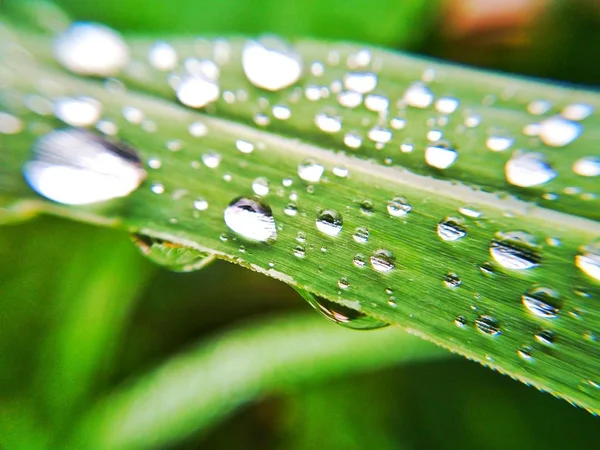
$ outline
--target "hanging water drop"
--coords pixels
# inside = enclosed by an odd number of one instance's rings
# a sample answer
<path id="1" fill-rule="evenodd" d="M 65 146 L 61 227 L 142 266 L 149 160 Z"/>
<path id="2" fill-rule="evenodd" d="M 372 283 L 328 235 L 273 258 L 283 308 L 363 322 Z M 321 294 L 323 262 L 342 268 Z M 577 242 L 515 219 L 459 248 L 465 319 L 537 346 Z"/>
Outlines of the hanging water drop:
<path id="1" fill-rule="evenodd" d="M 386 273 L 392 271 L 395 267 L 395 257 L 391 251 L 384 249 L 380 249 L 375 252 L 370 258 L 371 265 L 374 270 L 381 273 Z"/>
<path id="2" fill-rule="evenodd" d="M 339 235 L 342 230 L 343 222 L 341 214 L 335 210 L 328 209 L 330 210 L 324 210 L 320 213 L 316 219 L 316 226 L 318 230 L 325 234 L 329 236 L 335 236 Z"/>
<path id="3" fill-rule="evenodd" d="M 64 129 L 50 132 L 37 140 L 33 147 L 33 158 L 25 164 L 23 171 L 26 180 L 37 193 L 55 202 L 72 205 L 79 205 L 95 203 L 126 196 L 135 191 L 146 177 L 146 173 L 135 150 L 121 143 L 112 142 L 83 129 Z"/>
<path id="4" fill-rule="evenodd" d="M 491 242 L 489 248 L 490 253 L 494 260 L 504 268 L 514 270 L 524 270 L 533 268 L 539 265 L 541 260 L 540 248 L 536 241 L 534 236 L 528 233 L 520 231 L 514 231 L 512 232 L 499 232 Z"/>
<path id="5" fill-rule="evenodd" d="M 557 174 L 551 166 L 546 160 L 544 155 L 539 153 L 524 152 L 516 152 L 505 165 L 505 172 L 506 180 L 512 185 L 520 187 L 531 187 L 541 185 L 555 178 Z"/>
<path id="6" fill-rule="evenodd" d="M 540 318 L 553 318 L 557 317 L 560 309 L 560 296 L 558 292 L 552 289 L 540 286 L 536 286 L 527 290 L 521 297 L 522 302 L 529 312 Z"/>
<path id="7" fill-rule="evenodd" d="M 274 241 L 277 236 L 276 224 L 270 207 L 257 198 L 247 197 L 238 197 L 231 202 L 224 211 L 224 220 L 227 226 L 233 231 L 244 238 L 252 241 L 263 242 L 267 242 Z"/>
<path id="8" fill-rule="evenodd" d="M 462 219 L 453 217 L 447 217 L 438 223 L 437 228 L 437 233 L 440 238 L 445 241 L 455 241 L 464 237 L 467 235 L 467 230 Z"/>
<path id="9" fill-rule="evenodd" d="M 274 37 L 268 37 L 257 41 L 250 40 L 245 43 L 242 53 L 242 64 L 244 72 L 249 81 L 256 86 L 271 91 L 277 91 L 292 85 L 298 81 L 302 73 L 302 63 L 299 54 L 283 41 Z"/>
<path id="10" fill-rule="evenodd" d="M 139 234 L 133 234 L 131 237 L 137 248 L 148 258 L 155 263 L 176 272 L 189 272 L 201 269 L 216 259 L 212 254 L 159 239 Z"/>

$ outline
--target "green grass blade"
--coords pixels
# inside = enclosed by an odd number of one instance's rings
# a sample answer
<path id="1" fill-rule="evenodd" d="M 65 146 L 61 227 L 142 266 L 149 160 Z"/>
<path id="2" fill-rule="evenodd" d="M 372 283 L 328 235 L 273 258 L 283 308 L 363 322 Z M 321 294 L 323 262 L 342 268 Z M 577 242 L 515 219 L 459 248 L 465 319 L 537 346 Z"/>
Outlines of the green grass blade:
<path id="1" fill-rule="evenodd" d="M 172 359 L 142 379 L 122 388 L 104 400 L 84 418 L 82 425 L 77 427 L 71 444 L 72 448 L 137 448 L 160 447 L 175 439 L 180 439 L 195 431 L 206 429 L 239 406 L 267 392 L 272 392 L 303 382 L 312 382 L 383 367 L 393 364 L 423 361 L 444 357 L 443 350 L 396 329 L 389 329 L 366 333 L 359 333 L 332 326 L 317 317 L 300 315 L 288 317 L 274 317 L 234 328 Z"/>

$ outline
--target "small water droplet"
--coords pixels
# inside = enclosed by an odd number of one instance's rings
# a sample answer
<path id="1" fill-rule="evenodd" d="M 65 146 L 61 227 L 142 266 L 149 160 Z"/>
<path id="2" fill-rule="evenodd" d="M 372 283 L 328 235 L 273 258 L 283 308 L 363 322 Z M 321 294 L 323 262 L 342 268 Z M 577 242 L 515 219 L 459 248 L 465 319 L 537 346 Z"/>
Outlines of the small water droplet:
<path id="1" fill-rule="evenodd" d="M 376 143 L 381 144 L 386 144 L 392 139 L 393 135 L 389 129 L 376 126 L 370 129 L 367 134 L 368 139 Z"/>
<path id="2" fill-rule="evenodd" d="M 350 287 L 350 283 L 348 282 L 347 278 L 343 277 L 339 279 L 337 283 L 339 288 L 345 290 L 346 290 Z"/>
<path id="3" fill-rule="evenodd" d="M 247 141 L 241 140 L 236 140 L 236 147 L 239 151 L 243 153 L 248 154 L 253 152 L 255 147 L 254 144 L 251 143 Z"/>
<path id="4" fill-rule="evenodd" d="M 353 239 L 355 242 L 362 243 L 367 243 L 369 239 L 369 233 L 368 229 L 363 227 L 358 227 L 353 235 Z"/>
<path id="5" fill-rule="evenodd" d="M 374 207 L 373 203 L 371 199 L 364 199 L 360 204 L 360 208 L 362 213 L 367 215 L 371 215 L 373 213 Z"/>
<path id="6" fill-rule="evenodd" d="M 579 158 L 573 165 L 573 172 L 578 175 L 588 177 L 593 177 L 600 176 L 600 157 L 592 156 Z"/>
<path id="7" fill-rule="evenodd" d="M 23 130 L 23 122 L 18 118 L 12 115 L 5 112 L 0 112 L 0 134 L 10 135 L 17 134 Z"/>
<path id="8" fill-rule="evenodd" d="M 224 211 L 224 220 L 227 226 L 233 231 L 239 235 L 249 240 L 261 242 L 266 242 L 273 241 L 277 238 L 276 224 L 270 207 L 257 198 L 247 197 L 238 197 L 231 202 Z"/>
<path id="9" fill-rule="evenodd" d="M 437 229 L 437 233 L 440 238 L 445 241 L 455 241 L 464 237 L 467 235 L 467 230 L 462 219 L 453 217 L 447 217 L 438 223 Z"/>
<path id="10" fill-rule="evenodd" d="M 77 205 L 89 204 L 126 196 L 135 191 L 146 177 L 146 173 L 135 150 L 121 143 L 112 142 L 83 129 L 63 129 L 53 131 L 39 138 L 33 146 L 33 158 L 25 164 L 23 171 L 28 184 L 39 194 L 58 203 Z"/>
<path id="11" fill-rule="evenodd" d="M 354 149 L 355 149 L 359 148 L 362 144 L 362 138 L 358 135 L 354 133 L 350 132 L 345 134 L 344 139 L 344 144 L 348 147 Z"/>
<path id="12" fill-rule="evenodd" d="M 561 115 L 567 119 L 575 121 L 580 121 L 585 119 L 591 115 L 594 111 L 594 107 L 591 105 L 583 103 L 575 103 L 567 105 L 563 109 Z"/>
<path id="13" fill-rule="evenodd" d="M 480 125 L 481 123 L 481 116 L 471 111 L 467 111 L 464 118 L 464 125 L 468 128 L 474 128 Z"/>
<path id="14" fill-rule="evenodd" d="M 305 181 L 312 183 L 317 183 L 320 181 L 325 169 L 322 165 L 318 163 L 311 159 L 307 159 L 300 163 L 298 167 L 298 173 L 299 177 Z"/>
<path id="15" fill-rule="evenodd" d="M 214 260 L 214 255 L 160 239 L 138 234 L 134 234 L 130 237 L 141 253 L 155 263 L 176 272 L 188 272 L 198 270 L 204 267 Z"/>
<path id="16" fill-rule="evenodd" d="M 523 294 L 521 299 L 524 306 L 534 315 L 541 318 L 553 318 L 557 317 L 560 309 L 560 296 L 558 292 L 546 287 L 536 286 L 529 289 Z"/>
<path id="17" fill-rule="evenodd" d="M 595 242 L 582 248 L 580 253 L 575 258 L 575 264 L 584 273 L 597 281 L 600 281 L 600 242 Z"/>
<path id="18" fill-rule="evenodd" d="M 102 112 L 102 104 L 98 101 L 89 97 L 80 97 L 76 98 L 64 97 L 55 101 L 54 106 L 54 112 L 57 118 L 70 125 L 76 127 L 84 127 L 94 125 L 99 119 Z"/>
<path id="19" fill-rule="evenodd" d="M 366 94 L 374 90 L 377 85 L 378 81 L 377 75 L 371 72 L 348 72 L 344 77 L 344 86 L 347 90 L 356 92 L 360 94 Z"/>
<path id="20" fill-rule="evenodd" d="M 554 147 L 562 147 L 567 145 L 576 139 L 582 133 L 582 127 L 579 123 L 571 121 L 560 116 L 555 116 L 543 120 L 540 124 L 539 136 L 544 144 Z"/>
<path id="21" fill-rule="evenodd" d="M 259 196 L 264 196 L 268 194 L 270 189 L 269 188 L 269 184 L 268 180 L 264 177 L 257 177 L 252 183 L 252 188 L 255 194 Z"/>
<path id="22" fill-rule="evenodd" d="M 541 261 L 540 248 L 537 244 L 534 236 L 528 233 L 520 231 L 514 231 L 512 232 L 499 232 L 491 242 L 489 248 L 490 253 L 496 262 L 506 269 L 517 270 L 524 270 L 533 268 L 539 265 Z"/>
<path id="23" fill-rule="evenodd" d="M 491 277 L 495 275 L 494 269 L 492 264 L 489 262 L 487 262 L 480 265 L 479 268 L 482 274 L 488 277 Z"/>
<path id="24" fill-rule="evenodd" d="M 291 116 L 292 115 L 291 110 L 288 106 L 282 105 L 274 105 L 272 109 L 273 116 L 277 119 L 280 120 L 288 120 Z"/>
<path id="25" fill-rule="evenodd" d="M 478 219 L 482 217 L 483 213 L 477 209 L 476 210 L 473 206 L 467 205 L 458 208 L 458 212 L 464 215 L 471 218 Z"/>
<path id="26" fill-rule="evenodd" d="M 533 361 L 533 357 L 532 355 L 533 349 L 529 346 L 524 346 L 520 348 L 519 348 L 517 352 L 518 356 L 522 359 L 529 362 Z"/>
<path id="27" fill-rule="evenodd" d="M 365 97 L 364 102 L 365 106 L 368 110 L 381 113 L 387 111 L 389 107 L 390 102 L 388 98 L 382 95 L 370 94 Z"/>
<path id="28" fill-rule="evenodd" d="M 428 130 L 426 137 L 428 141 L 432 142 L 436 142 L 442 139 L 443 135 L 442 131 L 440 130 L 430 130 L 429 132 Z"/>
<path id="29" fill-rule="evenodd" d="M 407 88 L 404 94 L 403 99 L 405 103 L 409 106 L 417 108 L 426 108 L 430 106 L 433 102 L 434 98 L 433 92 L 424 84 L 420 82 L 415 82 Z"/>
<path id="30" fill-rule="evenodd" d="M 163 41 L 158 41 L 153 44 L 148 53 L 148 60 L 151 66 L 156 69 L 162 71 L 168 71 L 172 70 L 176 67 L 178 60 L 177 52 L 171 45 Z"/>
<path id="31" fill-rule="evenodd" d="M 535 115 L 542 115 L 548 112 L 552 105 L 550 101 L 544 100 L 533 100 L 528 104 L 527 109 L 530 114 Z"/>
<path id="32" fill-rule="evenodd" d="M 349 174 L 349 170 L 347 168 L 339 166 L 337 166 L 333 168 L 332 171 L 334 175 L 340 178 L 347 178 Z"/>
<path id="33" fill-rule="evenodd" d="M 196 121 L 191 124 L 188 128 L 188 130 L 191 136 L 196 137 L 200 137 L 204 136 L 208 133 L 208 129 L 206 125 L 200 121 Z"/>
<path id="34" fill-rule="evenodd" d="M 353 259 L 353 262 L 354 266 L 361 268 L 365 266 L 366 264 L 366 257 L 362 254 L 356 254 Z"/>
<path id="35" fill-rule="evenodd" d="M 54 54 L 58 62 L 64 67 L 72 72 L 82 75 L 88 75 L 105 77 L 115 75 L 121 71 L 129 61 L 129 52 L 126 44 L 119 33 L 103 25 L 83 22 L 75 22 L 54 41 Z"/>
<path id="36" fill-rule="evenodd" d="M 387 202 L 387 211 L 390 216 L 395 217 L 404 217 L 412 210 L 412 206 L 411 206 L 406 198 L 398 196 Z"/>
<path id="37" fill-rule="evenodd" d="M 152 192 L 159 195 L 164 193 L 165 192 L 165 188 L 163 184 L 158 182 L 155 182 L 151 184 L 150 189 Z"/>
<path id="38" fill-rule="evenodd" d="M 219 85 L 214 80 L 200 76 L 193 76 L 189 75 L 182 78 L 176 88 L 176 95 L 180 102 L 185 105 L 194 108 L 202 108 L 211 103 L 219 99 L 220 91 Z"/>
<path id="39" fill-rule="evenodd" d="M 458 157 L 458 152 L 455 150 L 444 145 L 439 144 L 428 146 L 425 151 L 425 160 L 428 165 L 435 168 L 440 169 L 446 169 L 454 164 Z"/>
<path id="40" fill-rule="evenodd" d="M 166 146 L 169 151 L 175 152 L 181 150 L 183 147 L 183 141 L 182 141 L 178 139 L 172 139 L 168 141 L 167 140 Z"/>
<path id="41" fill-rule="evenodd" d="M 541 185 L 555 178 L 557 174 L 548 162 L 543 154 L 527 152 L 516 152 L 507 162 L 505 166 L 505 173 L 506 179 L 511 185 L 522 187 L 531 187 Z"/>
<path id="42" fill-rule="evenodd" d="M 207 210 L 209 205 L 208 202 L 203 197 L 199 197 L 194 201 L 193 205 L 196 210 L 201 211 Z"/>
<path id="43" fill-rule="evenodd" d="M 406 119 L 397 117 L 395 117 L 390 120 L 390 127 L 396 130 L 404 129 L 407 123 Z"/>
<path id="44" fill-rule="evenodd" d="M 514 141 L 512 137 L 504 135 L 496 134 L 492 134 L 487 137 L 486 142 L 486 146 L 490 151 L 499 152 L 504 151 L 508 149 L 513 145 Z"/>
<path id="45" fill-rule="evenodd" d="M 444 276 L 444 280 L 443 280 L 445 285 L 450 288 L 454 288 L 458 287 L 462 284 L 462 280 L 460 278 L 456 273 L 450 272 Z"/>
<path id="46" fill-rule="evenodd" d="M 201 60 L 194 57 L 188 57 L 184 62 L 184 66 L 185 70 L 189 75 L 215 81 L 217 80 L 220 74 L 220 70 L 217 64 L 213 61 L 209 59 L 203 59 Z"/>
<path id="47" fill-rule="evenodd" d="M 126 121 L 132 124 L 139 125 L 144 121 L 145 117 L 144 113 L 139 109 L 131 106 L 127 106 L 122 108 L 122 114 Z"/>
<path id="48" fill-rule="evenodd" d="M 554 345 L 556 340 L 556 336 L 554 332 L 549 330 L 543 330 L 537 333 L 536 333 L 534 337 L 536 341 L 544 345 L 550 346 Z"/>
<path id="49" fill-rule="evenodd" d="M 329 209 L 321 212 L 318 216 L 316 220 L 316 226 L 318 230 L 325 234 L 329 236 L 335 236 L 339 235 L 342 230 L 343 224 L 342 216 L 338 211 Z"/>
<path id="50" fill-rule="evenodd" d="M 295 245 L 293 252 L 294 256 L 298 257 L 299 258 L 303 258 L 306 256 L 306 252 L 305 247 L 301 245 L 297 245 L 296 247 Z"/>
<path id="51" fill-rule="evenodd" d="M 285 214 L 292 217 L 297 215 L 298 211 L 297 206 L 294 204 L 290 204 L 292 203 L 285 205 L 284 212 Z"/>
<path id="52" fill-rule="evenodd" d="M 205 165 L 209 168 L 213 169 L 217 168 L 220 164 L 222 158 L 220 154 L 216 152 L 212 151 L 208 151 L 210 152 L 203 153 L 201 157 L 202 160 Z"/>
<path id="53" fill-rule="evenodd" d="M 341 118 L 329 115 L 325 113 L 320 113 L 315 116 L 315 123 L 318 128 L 322 131 L 326 133 L 336 133 L 340 131 L 342 127 L 342 122 Z"/>
<path id="54" fill-rule="evenodd" d="M 274 37 L 267 37 L 258 41 L 250 40 L 245 43 L 242 53 L 242 64 L 245 75 L 252 84 L 258 87 L 271 91 L 277 91 L 292 85 L 298 81 L 302 73 L 302 64 L 300 56 L 295 50 L 282 40 Z"/>
<path id="55" fill-rule="evenodd" d="M 370 258 L 371 265 L 375 271 L 382 273 L 391 272 L 395 267 L 395 257 L 391 251 L 384 249 L 380 249 L 375 252 Z"/>
<path id="56" fill-rule="evenodd" d="M 451 114 L 456 111 L 460 103 L 459 100 L 453 97 L 440 97 L 435 104 L 435 109 L 439 112 L 443 114 Z"/>
<path id="57" fill-rule="evenodd" d="M 465 328 L 467 324 L 467 321 L 465 317 L 466 316 L 460 315 L 455 318 L 454 323 L 458 328 Z"/>
<path id="58" fill-rule="evenodd" d="M 482 333 L 493 337 L 497 337 L 501 334 L 501 330 L 499 326 L 498 322 L 494 317 L 487 315 L 480 315 L 475 321 L 475 325 L 478 331 Z"/>
<path id="59" fill-rule="evenodd" d="M 356 108 L 361 104 L 363 99 L 363 95 L 357 92 L 353 91 L 341 91 L 337 96 L 338 103 L 342 106 L 349 108 Z"/>

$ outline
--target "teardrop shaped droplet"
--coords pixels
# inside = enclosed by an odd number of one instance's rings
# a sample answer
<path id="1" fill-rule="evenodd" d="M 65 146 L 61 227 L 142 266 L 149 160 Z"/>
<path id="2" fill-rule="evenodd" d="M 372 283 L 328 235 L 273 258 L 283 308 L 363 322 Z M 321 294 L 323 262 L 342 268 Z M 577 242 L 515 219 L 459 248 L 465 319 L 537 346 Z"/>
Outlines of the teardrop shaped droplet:
<path id="1" fill-rule="evenodd" d="M 300 56 L 296 51 L 280 39 L 273 37 L 266 37 L 258 41 L 250 40 L 245 43 L 242 53 L 242 64 L 245 75 L 252 84 L 258 87 L 271 91 L 277 91 L 292 85 L 298 81 L 302 73 L 302 64 Z"/>
<path id="2" fill-rule="evenodd" d="M 540 318 L 553 318 L 557 317 L 560 309 L 560 296 L 558 292 L 550 288 L 539 286 L 534 286 L 522 295 L 522 302 L 529 312 Z"/>
<path id="3" fill-rule="evenodd" d="M 356 310 L 328 300 L 322 297 L 318 296 L 300 288 L 294 288 L 313 308 L 329 320 L 345 327 L 357 330 L 369 330 L 376 329 L 388 326 L 389 324 L 378 319 L 367 315 Z"/>
<path id="4" fill-rule="evenodd" d="M 520 231 L 513 231 L 511 232 L 497 233 L 495 238 L 491 242 L 489 248 L 490 253 L 496 262 L 506 269 L 519 270 L 524 270 L 533 268 L 540 264 L 541 260 L 541 254 L 539 245 L 537 244 L 534 236 L 528 233 Z"/>
<path id="5" fill-rule="evenodd" d="M 216 257 L 212 254 L 204 252 L 160 239 L 134 233 L 131 237 L 134 243 L 141 253 L 155 263 L 176 272 L 189 272 L 201 269 L 211 263 Z"/>
<path id="6" fill-rule="evenodd" d="M 325 210 L 320 213 L 316 219 L 316 226 L 318 230 L 325 234 L 329 236 L 337 236 L 342 230 L 343 224 L 343 220 L 341 215 L 338 211 L 334 210 Z"/>
<path id="7" fill-rule="evenodd" d="M 271 208 L 257 197 L 238 197 L 231 202 L 224 211 L 224 221 L 229 228 L 240 236 L 250 241 L 263 242 L 270 242 L 275 240 L 277 236 L 276 224 L 272 214 Z"/>
<path id="8" fill-rule="evenodd" d="M 58 203 L 73 205 L 91 204 L 126 196 L 135 191 L 146 177 L 146 173 L 135 150 L 125 144 L 108 140 L 91 132 L 81 129 L 72 128 L 52 131 L 38 139 L 33 146 L 33 158 L 24 165 L 23 174 L 28 183 L 39 194 Z"/>

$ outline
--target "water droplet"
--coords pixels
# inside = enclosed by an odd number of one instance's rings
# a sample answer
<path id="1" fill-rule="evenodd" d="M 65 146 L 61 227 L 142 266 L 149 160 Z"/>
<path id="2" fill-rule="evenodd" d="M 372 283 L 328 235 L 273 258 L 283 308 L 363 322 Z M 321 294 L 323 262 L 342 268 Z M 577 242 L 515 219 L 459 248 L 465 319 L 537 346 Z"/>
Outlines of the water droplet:
<path id="1" fill-rule="evenodd" d="M 398 196 L 387 202 L 387 211 L 390 216 L 395 217 L 404 217 L 412 210 L 412 206 L 411 206 L 406 198 Z"/>
<path id="2" fill-rule="evenodd" d="M 294 248 L 293 252 L 294 256 L 295 256 L 299 258 L 304 258 L 306 255 L 306 251 L 304 246 L 298 245 Z"/>
<path id="3" fill-rule="evenodd" d="M 277 119 L 280 120 L 288 120 L 291 116 L 291 109 L 288 107 L 284 105 L 274 105 L 272 109 L 273 116 Z"/>
<path id="4" fill-rule="evenodd" d="M 582 127 L 579 123 L 571 121 L 560 116 L 554 116 L 540 122 L 539 136 L 544 144 L 554 147 L 560 147 L 565 146 L 575 140 L 582 133 Z"/>
<path id="5" fill-rule="evenodd" d="M 478 219 L 482 217 L 483 213 L 477 209 L 471 206 L 467 205 L 458 208 L 458 212 L 466 216 L 471 218 Z"/>
<path id="6" fill-rule="evenodd" d="M 353 235 L 353 239 L 355 242 L 362 243 L 367 243 L 369 239 L 369 233 L 368 229 L 363 227 L 358 227 Z"/>
<path id="7" fill-rule="evenodd" d="M 371 199 L 364 199 L 360 204 L 360 208 L 362 213 L 367 215 L 371 215 L 373 213 L 374 207 L 373 203 Z"/>
<path id="8" fill-rule="evenodd" d="M 311 159 L 307 159 L 300 163 L 298 167 L 298 173 L 299 177 L 305 181 L 312 183 L 318 183 L 320 180 L 324 172 L 324 167 L 320 164 Z"/>
<path id="9" fill-rule="evenodd" d="M 89 97 L 72 98 L 66 97 L 55 100 L 54 107 L 54 112 L 57 118 L 70 125 L 76 127 L 82 127 L 94 125 L 99 120 L 102 110 L 102 104 L 98 101 Z"/>
<path id="10" fill-rule="evenodd" d="M 376 143 L 382 144 L 386 144 L 392 139 L 393 135 L 390 129 L 379 127 L 373 127 L 368 131 L 367 135 L 368 139 Z"/>
<path id="11" fill-rule="evenodd" d="M 322 131 L 326 133 L 336 133 L 340 131 L 342 127 L 342 122 L 341 118 L 329 115 L 325 113 L 320 113 L 315 116 L 315 123 L 318 128 Z"/>
<path id="12" fill-rule="evenodd" d="M 129 62 L 129 52 L 126 44 L 120 35 L 115 31 L 105 26 L 99 24 L 82 22 L 75 22 L 54 41 L 54 54 L 58 62 L 68 70 L 81 75 L 88 75 L 105 77 L 115 75 Z"/>
<path id="13" fill-rule="evenodd" d="M 480 125 L 481 123 L 481 116 L 471 111 L 467 111 L 464 118 L 464 125 L 469 128 L 474 128 Z"/>
<path id="14" fill-rule="evenodd" d="M 333 174 L 338 177 L 343 178 L 347 178 L 349 174 L 349 170 L 348 169 L 344 167 L 337 166 L 332 169 Z"/>
<path id="15" fill-rule="evenodd" d="M 353 259 L 353 262 L 354 266 L 361 268 L 365 266 L 366 264 L 366 257 L 362 254 L 356 254 Z"/>
<path id="16" fill-rule="evenodd" d="M 178 139 L 172 139 L 168 141 L 167 140 L 166 146 L 169 151 L 175 152 L 181 150 L 183 147 L 183 141 L 182 141 Z"/>
<path id="17" fill-rule="evenodd" d="M 263 177 L 257 177 L 252 183 L 252 188 L 255 194 L 259 196 L 264 196 L 268 194 L 270 189 L 269 188 L 269 183 L 267 179 Z"/>
<path id="18" fill-rule="evenodd" d="M 355 149 L 359 148 L 362 144 L 362 139 L 359 135 L 349 132 L 351 133 L 346 133 L 344 137 L 344 144 L 348 147 L 354 149 Z"/>
<path id="19" fill-rule="evenodd" d="M 536 341 L 540 342 L 540 343 L 545 345 L 550 346 L 554 345 L 556 340 L 556 336 L 554 332 L 549 330 L 543 330 L 537 333 L 536 333 L 534 337 Z"/>
<path id="20" fill-rule="evenodd" d="M 459 287 L 462 283 L 462 282 L 459 276 L 455 273 L 450 272 L 445 275 L 443 280 L 445 285 L 450 288 L 454 288 Z"/>
<path id="21" fill-rule="evenodd" d="M 467 230 L 462 219 L 453 217 L 447 217 L 438 223 L 437 228 L 437 233 L 440 238 L 445 241 L 455 241 L 464 237 L 467 235 Z"/>
<path id="22" fill-rule="evenodd" d="M 286 205 L 284 209 L 284 213 L 287 215 L 292 217 L 297 215 L 298 211 L 297 207 L 295 204 L 291 204 L 291 203 L 287 205 Z"/>
<path id="23" fill-rule="evenodd" d="M 222 158 L 220 154 L 213 151 L 209 151 L 209 152 L 202 154 L 201 158 L 203 162 L 207 167 L 212 169 L 217 168 L 220 164 Z"/>
<path id="24" fill-rule="evenodd" d="M 276 224 L 270 207 L 257 198 L 247 197 L 238 197 L 231 202 L 224 211 L 224 220 L 227 226 L 233 231 L 244 238 L 254 241 L 263 242 L 273 241 L 277 238 Z"/>
<path id="25" fill-rule="evenodd" d="M 144 113 L 139 109 L 131 106 L 127 106 L 122 108 L 122 114 L 126 121 L 132 124 L 140 125 L 145 119 Z"/>
<path id="26" fill-rule="evenodd" d="M 487 262 L 480 265 L 479 268 L 482 274 L 488 277 L 491 277 L 495 275 L 494 269 L 492 264 L 489 262 Z"/>
<path id="27" fill-rule="evenodd" d="M 393 129 L 397 130 L 404 129 L 407 123 L 406 119 L 401 118 L 397 117 L 395 117 L 390 120 L 390 125 Z"/>
<path id="28" fill-rule="evenodd" d="M 374 90 L 377 85 L 378 81 L 377 75 L 371 72 L 348 72 L 344 77 L 344 86 L 347 90 L 356 92 L 362 94 L 366 94 Z"/>
<path id="29" fill-rule="evenodd" d="M 316 220 L 316 226 L 318 230 L 325 234 L 329 236 L 337 236 L 342 231 L 343 223 L 342 217 L 340 213 L 335 210 L 323 210 L 318 216 Z"/>
<path id="30" fill-rule="evenodd" d="M 162 71 L 168 71 L 172 70 L 176 67 L 178 60 L 177 51 L 170 45 L 163 41 L 158 41 L 153 44 L 148 53 L 148 60 L 151 66 L 156 69 Z"/>
<path id="31" fill-rule="evenodd" d="M 280 39 L 273 37 L 268 37 L 257 41 L 250 40 L 245 43 L 242 53 L 242 64 L 245 75 L 252 84 L 258 87 L 271 91 L 277 91 L 292 85 L 298 81 L 302 73 L 302 63 L 299 54 L 295 52 L 292 48 Z"/>
<path id="32" fill-rule="evenodd" d="M 186 71 L 189 75 L 200 77 L 215 81 L 217 80 L 220 74 L 220 70 L 218 66 L 214 61 L 207 59 L 200 60 L 194 57 L 188 57 L 184 62 L 184 67 Z"/>
<path id="33" fill-rule="evenodd" d="M 453 97 L 440 97 L 435 104 L 435 109 L 439 112 L 443 114 L 451 114 L 456 111 L 460 103 L 459 100 Z"/>
<path id="34" fill-rule="evenodd" d="M 524 306 L 534 315 L 541 318 L 556 318 L 560 309 L 560 296 L 558 292 L 552 289 L 539 286 L 530 288 L 523 294 L 521 299 Z"/>
<path id="35" fill-rule="evenodd" d="M 383 112 L 387 111 L 390 103 L 389 98 L 382 95 L 371 94 L 366 96 L 364 101 L 365 107 L 369 110 L 376 112 Z"/>
<path id="36" fill-rule="evenodd" d="M 361 104 L 363 99 L 363 95 L 357 92 L 351 91 L 344 91 L 337 94 L 337 99 L 339 104 L 347 108 L 356 108 Z"/>
<path id="37" fill-rule="evenodd" d="M 328 300 L 311 293 L 302 289 L 295 288 L 298 293 L 317 311 L 325 317 L 330 320 L 345 327 L 358 330 L 365 330 L 381 328 L 387 326 L 388 324 L 378 319 L 368 316 L 363 313 L 356 310 Z"/>
<path id="38" fill-rule="evenodd" d="M 444 169 L 448 168 L 453 165 L 457 158 L 458 158 L 458 154 L 455 150 L 444 145 L 437 144 L 428 146 L 425 151 L 425 160 L 428 165 L 435 168 L 440 169 Z"/>
<path id="39" fill-rule="evenodd" d="M 582 248 L 581 252 L 575 258 L 575 264 L 584 273 L 597 281 L 600 281 L 600 242 L 595 242 Z"/>
<path id="40" fill-rule="evenodd" d="M 490 253 L 496 262 L 506 269 L 519 270 L 524 270 L 533 268 L 539 265 L 541 261 L 540 248 L 537 244 L 534 236 L 528 233 L 520 231 L 512 231 L 514 232 L 497 233 L 495 238 L 491 242 L 489 247 Z"/>
<path id="41" fill-rule="evenodd" d="M 501 334 L 501 330 L 497 321 L 494 317 L 487 315 L 480 315 L 475 321 L 475 325 L 478 331 L 482 333 L 493 337 L 497 337 Z"/>
<path id="42" fill-rule="evenodd" d="M 512 146 L 514 142 L 513 138 L 509 136 L 496 134 L 492 134 L 487 137 L 486 142 L 486 147 L 491 151 L 497 152 L 504 151 L 508 149 Z"/>
<path id="43" fill-rule="evenodd" d="M 208 133 L 208 129 L 206 125 L 200 121 L 196 121 L 191 124 L 188 128 L 188 130 L 191 136 L 196 137 L 200 137 L 204 136 Z"/>
<path id="44" fill-rule="evenodd" d="M 207 200 L 202 197 L 198 197 L 194 202 L 193 205 L 196 210 L 201 211 L 207 210 L 209 205 L 207 201 Z"/>
<path id="45" fill-rule="evenodd" d="M 517 352 L 518 356 L 522 359 L 529 362 L 533 361 L 532 353 L 533 349 L 529 346 L 524 346 L 520 348 L 519 348 Z"/>
<path id="46" fill-rule="evenodd" d="M 0 111 L 0 134 L 10 135 L 17 134 L 23 130 L 23 122 L 18 118 L 10 114 Z"/>
<path id="47" fill-rule="evenodd" d="M 543 184 L 553 179 L 557 174 L 546 160 L 543 154 L 537 153 L 530 153 L 516 152 L 505 165 L 505 173 L 506 179 L 511 185 L 522 187 L 531 187 Z"/>
<path id="48" fill-rule="evenodd" d="M 391 251 L 384 249 L 380 249 L 375 252 L 370 258 L 371 265 L 375 271 L 383 273 L 389 272 L 395 268 L 395 257 Z"/>
<path id="49" fill-rule="evenodd" d="M 600 157 L 592 156 L 588 157 L 584 157 L 577 160 L 573 165 L 573 172 L 578 175 L 588 177 L 593 177 L 600 176 Z"/>
<path id="50" fill-rule="evenodd" d="M 575 121 L 580 121 L 585 119 L 591 115 L 594 111 L 594 107 L 591 105 L 583 103 L 573 103 L 575 104 L 570 104 L 564 107 L 562 111 L 561 115 L 567 119 Z"/>
<path id="51" fill-rule="evenodd" d="M 164 193 L 165 192 L 165 188 L 163 184 L 158 182 L 155 182 L 151 184 L 150 189 L 152 192 L 159 195 Z"/>
<path id="52" fill-rule="evenodd" d="M 337 283 L 339 288 L 345 290 L 347 290 L 350 286 L 349 282 L 348 281 L 345 277 L 343 277 L 339 279 Z"/>
<path id="53" fill-rule="evenodd" d="M 552 105 L 549 101 L 545 100 L 533 100 L 528 104 L 527 109 L 530 114 L 535 115 L 542 115 L 548 112 Z"/>
<path id="54" fill-rule="evenodd" d="M 467 321 L 465 317 L 466 316 L 460 315 L 455 318 L 454 323 L 457 327 L 461 328 L 465 328 L 467 324 Z"/>
<path id="55" fill-rule="evenodd" d="M 215 259 L 214 255 L 160 239 L 138 234 L 133 234 L 132 240 L 138 249 L 153 262 L 176 272 L 188 272 L 198 270 L 206 266 Z"/>
<path id="56" fill-rule="evenodd" d="M 194 108 L 201 108 L 219 99 L 220 90 L 219 86 L 215 81 L 205 77 L 199 76 L 185 76 L 180 81 L 176 88 L 176 95 L 180 102 L 185 105 Z"/>
<path id="57" fill-rule="evenodd" d="M 64 129 L 50 132 L 37 140 L 33 147 L 33 158 L 24 165 L 24 176 L 31 187 L 42 196 L 59 203 L 74 205 L 89 204 L 126 196 L 138 188 L 146 176 L 136 151 L 121 143 L 112 142 L 83 129 Z"/>
<path id="58" fill-rule="evenodd" d="M 417 108 L 426 108 L 430 106 L 434 100 L 434 96 L 432 91 L 424 84 L 420 82 L 415 82 L 407 88 L 404 94 L 403 99 L 405 103 L 409 106 Z"/>

